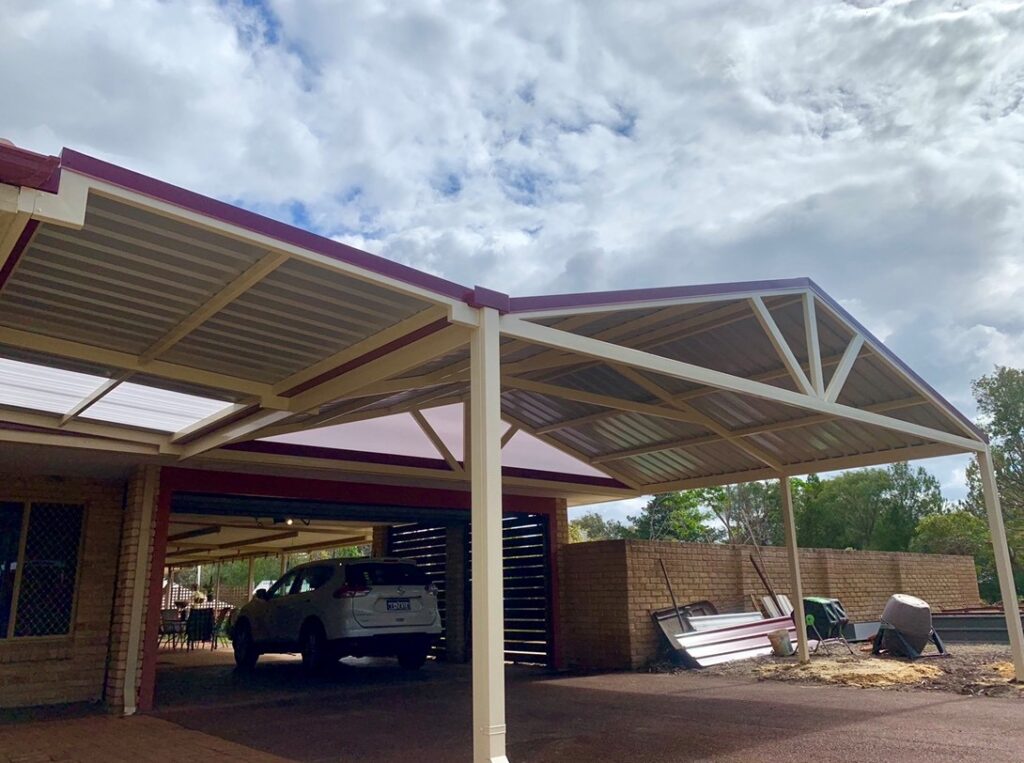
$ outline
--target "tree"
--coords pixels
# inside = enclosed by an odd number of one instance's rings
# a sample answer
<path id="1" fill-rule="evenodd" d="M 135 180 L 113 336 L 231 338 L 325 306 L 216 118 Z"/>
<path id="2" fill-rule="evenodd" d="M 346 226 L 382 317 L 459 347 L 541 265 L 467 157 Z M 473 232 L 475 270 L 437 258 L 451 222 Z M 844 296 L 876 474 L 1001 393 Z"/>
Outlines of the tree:
<path id="1" fill-rule="evenodd" d="M 607 520 L 596 512 L 588 512 L 570 522 L 570 538 L 572 542 L 607 540 L 626 537 L 630 532 L 623 524 L 615 520 Z"/>
<path id="2" fill-rule="evenodd" d="M 656 495 L 647 503 L 640 514 L 628 517 L 630 523 L 628 529 L 630 537 L 655 540 L 673 540 L 693 542 L 713 542 L 718 539 L 719 533 L 709 522 L 711 515 L 702 508 L 703 496 L 702 491 L 685 491 Z"/>
<path id="3" fill-rule="evenodd" d="M 982 427 L 988 436 L 1004 520 L 1009 550 L 1015 578 L 1019 591 L 1024 581 L 1024 370 L 997 366 L 994 372 L 973 382 L 972 387 L 980 415 Z M 969 493 L 962 507 L 983 520 L 988 520 L 977 464 L 972 462 L 967 469 Z"/>
<path id="4" fill-rule="evenodd" d="M 732 544 L 781 545 L 783 541 L 781 514 L 781 500 L 777 481 L 753 482 L 722 487 L 691 491 L 699 501 L 708 507 L 723 527 L 726 542 Z"/>
<path id="5" fill-rule="evenodd" d="M 846 472 L 828 480 L 809 480 L 796 491 L 798 539 L 801 546 L 906 551 L 919 521 L 924 517 L 942 511 L 944 503 L 938 481 L 923 468 L 911 469 L 905 462 L 882 469 L 877 468 Z"/>
<path id="6" fill-rule="evenodd" d="M 987 523 L 968 511 L 958 510 L 953 512 L 931 515 L 923 518 L 918 525 L 910 546 L 911 551 L 923 553 L 967 555 L 974 557 L 977 572 L 981 597 L 990 602 L 1000 599 L 989 532 Z"/>

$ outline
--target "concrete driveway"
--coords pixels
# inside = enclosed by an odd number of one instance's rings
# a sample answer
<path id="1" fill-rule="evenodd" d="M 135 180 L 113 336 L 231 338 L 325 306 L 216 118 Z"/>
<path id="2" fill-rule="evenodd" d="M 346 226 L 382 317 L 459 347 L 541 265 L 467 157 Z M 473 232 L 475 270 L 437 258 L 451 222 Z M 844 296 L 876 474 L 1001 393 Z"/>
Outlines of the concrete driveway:
<path id="1" fill-rule="evenodd" d="M 1020 761 L 1024 742 L 1024 703 L 1013 700 L 962 697 L 949 694 L 806 686 L 691 675 L 614 674 L 556 677 L 535 669 L 508 669 L 509 754 L 511 761 L 676 761 L 710 759 L 729 761 L 854 761 L 887 759 L 905 761 Z M 160 719 L 264 752 L 300 761 L 447 761 L 471 759 L 469 667 L 429 663 L 423 671 L 409 675 L 389 661 L 342 664 L 318 681 L 306 682 L 293 659 L 261 665 L 251 677 L 241 678 L 225 667 L 168 671 L 159 682 Z"/>
<path id="2" fill-rule="evenodd" d="M 1020 761 L 1024 742 L 1024 704 L 1018 700 L 964 697 L 948 694 L 808 686 L 695 675 L 614 674 L 559 677 L 531 669 L 508 669 L 509 756 L 512 763 L 531 761 L 843 761 Z M 161 671 L 157 689 L 161 709 L 153 715 L 122 720 L 95 714 L 69 719 L 63 711 L 0 719 L 0 761 L 175 761 L 201 759 L 332 761 L 458 761 L 471 759 L 469 668 L 430 663 L 420 672 L 409 675 L 388 661 L 343 664 L 317 681 L 305 680 L 295 660 L 270 660 L 249 677 L 240 677 L 211 657 L 208 665 Z"/>

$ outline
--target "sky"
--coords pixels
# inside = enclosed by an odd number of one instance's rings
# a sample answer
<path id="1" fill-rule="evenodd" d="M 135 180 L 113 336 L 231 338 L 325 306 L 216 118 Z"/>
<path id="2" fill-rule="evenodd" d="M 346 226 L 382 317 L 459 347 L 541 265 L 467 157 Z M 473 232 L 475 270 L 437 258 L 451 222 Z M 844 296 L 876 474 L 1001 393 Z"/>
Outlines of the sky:
<path id="1" fill-rule="evenodd" d="M 480 284 L 518 295 L 809 275 L 959 408 L 974 416 L 969 383 L 998 364 L 1024 366 L 1024 44 L 1024 10 L 1018 2 L 751 2 L 716 0 L 645 3 L 582 1 L 329 2 L 0 0 L 0 136 L 46 154 L 67 146 L 266 214 L 465 284 Z M 926 462 L 952 500 L 964 494 L 962 457 Z"/>

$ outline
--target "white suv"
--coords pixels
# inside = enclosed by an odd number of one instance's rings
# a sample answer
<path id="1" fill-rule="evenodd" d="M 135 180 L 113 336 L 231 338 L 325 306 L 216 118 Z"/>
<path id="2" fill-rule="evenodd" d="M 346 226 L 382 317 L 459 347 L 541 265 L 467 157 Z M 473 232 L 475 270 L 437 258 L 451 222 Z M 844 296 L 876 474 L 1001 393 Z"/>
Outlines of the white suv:
<path id="1" fill-rule="evenodd" d="M 300 651 L 304 668 L 311 671 L 344 656 L 397 656 L 402 667 L 413 670 L 421 667 L 433 642 L 441 632 L 435 589 L 421 569 L 408 560 L 385 558 L 363 558 L 310 562 L 292 569 L 267 590 L 257 592 L 255 597 L 241 609 L 232 628 L 232 640 L 236 664 L 242 669 L 252 669 L 261 653 L 286 653 Z"/>

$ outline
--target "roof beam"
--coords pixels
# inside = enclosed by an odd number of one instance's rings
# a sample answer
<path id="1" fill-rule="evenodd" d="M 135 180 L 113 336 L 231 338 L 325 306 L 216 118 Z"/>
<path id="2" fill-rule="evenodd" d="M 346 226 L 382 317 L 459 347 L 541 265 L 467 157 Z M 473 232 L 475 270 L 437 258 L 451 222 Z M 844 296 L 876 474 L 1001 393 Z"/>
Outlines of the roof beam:
<path id="1" fill-rule="evenodd" d="M 504 315 L 501 319 L 502 332 L 507 335 L 558 348 L 563 348 L 607 362 L 618 363 L 670 377 L 743 395 L 749 395 L 783 404 L 876 426 L 889 430 L 955 446 L 963 451 L 974 452 L 987 446 L 979 439 L 972 439 L 829 401 L 681 361 L 674 360 L 590 338 L 582 337 L 521 320 L 512 315 Z"/>
<path id="2" fill-rule="evenodd" d="M 704 445 L 721 441 L 723 438 L 717 435 L 706 435 L 698 437 L 684 438 L 608 453 L 594 458 L 594 465 L 648 454 Z M 770 423 L 756 425 L 728 431 L 735 437 L 743 437 L 805 427 L 837 420 L 834 416 L 819 414 Z M 881 413 L 927 404 L 927 400 L 919 396 L 866 406 L 864 410 Z"/>
<path id="3" fill-rule="evenodd" d="M 744 441 L 730 432 L 726 427 L 715 421 L 705 414 L 699 412 L 684 403 L 675 402 L 670 393 L 646 377 L 639 371 L 630 367 L 616 366 L 616 370 L 631 381 L 643 387 L 663 401 L 695 416 L 699 424 L 714 433 L 737 449 L 772 468 L 781 470 L 782 466 L 781 462 L 761 447 Z"/>
<path id="4" fill-rule="evenodd" d="M 860 334 L 856 334 L 851 340 L 831 378 L 823 399 L 829 402 L 835 402 L 840 394 L 856 361 L 859 356 L 860 350 L 864 343 L 864 337 Z"/>
<path id="5" fill-rule="evenodd" d="M 168 536 L 166 540 L 168 544 L 172 544 L 178 541 L 187 540 L 192 538 L 221 533 L 221 527 L 217 525 L 210 525 L 196 528 L 192 530 L 185 531 Z"/>
<path id="6" fill-rule="evenodd" d="M 345 396 L 350 393 L 367 387 L 378 381 L 398 374 L 448 352 L 467 342 L 467 329 L 460 326 L 449 326 L 419 339 L 404 348 L 371 360 L 290 399 L 291 411 L 260 411 L 238 421 L 232 421 L 223 427 L 213 429 L 190 443 L 182 451 L 181 458 L 185 459 L 244 438 L 297 413 L 301 413 Z"/>
<path id="7" fill-rule="evenodd" d="M 537 431 L 547 433 L 566 428 L 571 428 L 613 417 L 622 415 L 628 411 L 610 410 L 566 420 L 539 427 Z M 720 392 L 717 388 L 703 387 L 698 389 L 673 395 L 673 400 L 683 402 L 689 401 Z M 753 381 L 771 381 L 789 377 L 788 369 L 780 368 L 749 377 Z M 842 355 L 836 355 L 822 359 L 823 367 L 830 367 L 836 365 L 839 361 Z M 868 351 L 862 349 L 861 354 Z"/>
<path id="8" fill-rule="evenodd" d="M 796 385 L 797 389 L 808 395 L 815 395 L 816 392 L 770 312 L 759 295 L 750 298 L 749 302 L 758 320 Z"/>
<path id="9" fill-rule="evenodd" d="M 643 402 L 589 392 L 572 388 L 502 375 L 502 385 L 505 390 L 517 390 L 589 404 L 694 424 L 702 424 L 699 416 L 691 412 Z"/>
<path id="10" fill-rule="evenodd" d="M 139 355 L 139 361 L 143 366 L 166 352 L 209 319 L 277 269 L 289 259 L 289 255 L 281 253 L 269 253 L 252 265 L 191 313 Z"/>
<path id="11" fill-rule="evenodd" d="M 0 326 L 0 343 L 21 349 L 134 372 L 144 372 L 167 379 L 258 397 L 264 407 L 286 407 L 287 399 L 276 397 L 270 385 L 241 378 L 158 360 L 143 366 L 136 355 L 69 340 L 46 336 L 12 328 Z"/>
<path id="12" fill-rule="evenodd" d="M 131 375 L 127 373 L 122 373 L 104 382 L 80 401 L 61 417 L 60 422 L 61 427 L 65 425 L 77 417 L 117 387 Z"/>
<path id="13" fill-rule="evenodd" d="M 548 435 L 539 435 L 524 421 L 505 411 L 502 411 L 502 419 L 523 431 L 535 437 L 546 444 L 575 459 L 636 490 L 640 490 L 640 483 L 622 474 L 616 468 L 605 465 L 598 466 L 591 463 L 591 458 L 577 450 Z"/>
<path id="14" fill-rule="evenodd" d="M 823 374 L 822 361 L 816 313 L 815 299 L 812 291 L 808 291 L 803 294 L 803 313 L 809 370 L 809 379 L 815 393 L 818 397 L 824 397 Z"/>
<path id="15" fill-rule="evenodd" d="M 514 424 L 508 427 L 508 428 L 502 436 L 500 442 L 501 448 L 504 448 L 513 437 L 520 431 L 520 427 Z"/>
<path id="16" fill-rule="evenodd" d="M 951 455 L 962 451 L 954 446 L 939 444 L 926 444 L 825 459 L 818 461 L 785 464 L 782 476 L 796 476 L 807 474 L 880 465 L 902 461 L 906 461 Z M 736 473 L 706 476 L 653 484 L 643 486 L 650 492 L 657 493 L 733 484 L 778 478 L 779 472 L 766 468 Z"/>
<path id="17" fill-rule="evenodd" d="M 226 550 L 236 548 L 240 548 L 294 538 L 299 535 L 299 530 L 288 531 L 262 535 L 257 537 L 216 544 L 186 544 L 190 547 L 195 548 L 207 548 L 213 550 Z"/>
<path id="18" fill-rule="evenodd" d="M 424 416 L 419 409 L 414 409 L 410 411 L 412 417 L 434 447 L 446 462 L 451 470 L 456 472 L 463 473 L 465 471 L 462 465 L 455 457 L 434 428 Z"/>
<path id="19" fill-rule="evenodd" d="M 282 394 L 314 379 L 366 354 L 438 321 L 446 315 L 444 308 L 435 307 L 426 309 L 338 352 L 282 380 L 274 385 L 275 393 Z"/>

